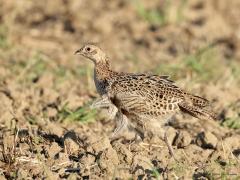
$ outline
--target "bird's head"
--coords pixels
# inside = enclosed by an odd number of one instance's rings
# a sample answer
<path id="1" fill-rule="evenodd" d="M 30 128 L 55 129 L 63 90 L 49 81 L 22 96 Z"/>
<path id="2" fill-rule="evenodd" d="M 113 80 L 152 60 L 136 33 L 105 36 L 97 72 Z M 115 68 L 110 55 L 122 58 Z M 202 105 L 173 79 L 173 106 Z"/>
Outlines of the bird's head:
<path id="1" fill-rule="evenodd" d="M 94 45 L 90 44 L 86 44 L 88 45 L 85 45 L 81 48 L 75 52 L 75 54 L 84 56 L 85 57 L 93 61 L 95 64 L 103 62 L 101 63 L 103 63 L 107 62 L 107 58 L 105 53 L 98 47 Z"/>

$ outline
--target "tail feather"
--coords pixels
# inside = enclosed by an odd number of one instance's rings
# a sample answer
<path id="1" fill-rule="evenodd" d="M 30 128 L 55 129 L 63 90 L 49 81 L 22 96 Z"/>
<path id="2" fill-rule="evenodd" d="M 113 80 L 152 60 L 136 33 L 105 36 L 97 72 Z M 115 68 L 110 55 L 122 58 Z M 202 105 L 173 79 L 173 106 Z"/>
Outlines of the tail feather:
<path id="1" fill-rule="evenodd" d="M 183 102 L 184 103 L 179 103 L 179 107 L 182 111 L 187 113 L 199 119 L 205 119 L 216 120 L 217 118 L 216 114 L 212 111 L 200 108 L 201 107 L 193 106 L 188 104 Z"/>
<path id="2" fill-rule="evenodd" d="M 194 106 L 201 107 L 205 107 L 210 105 L 210 102 L 206 99 L 195 95 L 189 94 L 187 92 L 186 96 L 187 94 L 187 98 L 189 98 L 192 102 Z"/>

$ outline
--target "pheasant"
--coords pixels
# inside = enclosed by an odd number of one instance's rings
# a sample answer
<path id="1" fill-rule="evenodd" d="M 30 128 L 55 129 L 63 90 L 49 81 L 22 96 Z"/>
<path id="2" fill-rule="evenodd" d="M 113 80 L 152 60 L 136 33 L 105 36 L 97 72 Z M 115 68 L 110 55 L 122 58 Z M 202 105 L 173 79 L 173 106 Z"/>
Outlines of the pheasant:
<path id="1" fill-rule="evenodd" d="M 92 106 L 96 108 L 109 108 L 109 116 L 112 118 L 117 117 L 118 121 L 118 125 L 114 131 L 113 136 L 119 133 L 129 125 L 133 126 L 141 135 L 141 137 L 144 136 L 145 129 L 149 129 L 161 137 L 163 137 L 169 149 L 171 155 L 173 155 L 172 148 L 169 143 L 166 136 L 166 131 L 164 131 L 164 125 L 172 116 L 178 112 L 185 112 L 199 119 L 216 119 L 215 114 L 207 108 L 210 104 L 209 101 L 203 98 L 189 93 L 176 86 L 173 81 L 169 79 L 169 76 L 163 75 L 162 76 L 146 74 L 138 74 L 118 72 L 111 70 L 109 60 L 105 53 L 98 47 L 88 43 L 74 53 L 80 55 L 81 55 L 91 60 L 94 64 L 94 80 L 97 91 L 100 95 L 100 98 L 95 101 Z"/>

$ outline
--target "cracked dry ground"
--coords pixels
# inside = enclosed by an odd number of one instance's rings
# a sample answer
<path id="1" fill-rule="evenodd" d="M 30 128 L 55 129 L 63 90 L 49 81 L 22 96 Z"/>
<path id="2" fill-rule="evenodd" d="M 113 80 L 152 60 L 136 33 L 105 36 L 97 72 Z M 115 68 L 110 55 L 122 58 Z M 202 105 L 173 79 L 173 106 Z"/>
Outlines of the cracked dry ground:
<path id="1" fill-rule="evenodd" d="M 53 1 L 34 1 L 22 0 L 17 3 L 13 0 L 0 1 L 0 178 L 11 179 L 41 179 L 45 178 L 54 179 L 64 178 L 81 179 L 179 179 L 238 179 L 240 172 L 240 67 L 240 15 L 239 11 L 240 3 L 235 0 L 225 1 L 209 0 L 195 0 L 166 4 L 162 1 L 141 1 L 142 4 L 121 0 L 107 2 L 98 0 L 94 1 L 63 0 Z M 108 138 L 115 126 L 115 122 L 106 119 L 104 111 L 89 110 L 89 105 L 97 96 L 92 77 L 92 67 L 89 62 L 73 56 L 73 52 L 85 42 L 100 42 L 101 46 L 108 54 L 112 60 L 113 69 L 128 72 L 152 72 L 156 74 L 170 74 L 179 86 L 186 89 L 195 94 L 203 96 L 210 100 L 220 119 L 219 121 L 201 121 L 186 115 L 177 115 L 168 130 L 168 136 L 173 146 L 179 162 L 174 161 L 170 156 L 164 142 L 154 137 L 148 137 L 143 141 L 153 146 L 142 147 L 123 137 L 110 143 Z M 162 13 L 166 15 L 162 20 L 159 14 L 155 20 L 156 10 L 161 11 L 163 6 L 165 9 Z"/>

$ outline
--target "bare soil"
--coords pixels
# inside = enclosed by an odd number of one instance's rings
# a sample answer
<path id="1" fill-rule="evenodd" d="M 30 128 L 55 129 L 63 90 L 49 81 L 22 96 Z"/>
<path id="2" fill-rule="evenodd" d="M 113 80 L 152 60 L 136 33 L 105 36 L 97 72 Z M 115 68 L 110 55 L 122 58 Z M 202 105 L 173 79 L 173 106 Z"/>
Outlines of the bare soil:
<path id="1" fill-rule="evenodd" d="M 162 0 L 142 1 L 115 0 L 117 1 L 61 0 L 51 1 L 23 0 L 19 1 L 11 0 L 6 1 L 0 0 L 0 179 L 133 179 L 240 179 L 240 10 L 240 2 L 236 0 L 223 1 L 211 0 L 194 0 L 166 1 Z M 169 154 L 164 141 L 154 137 L 148 137 L 143 141 L 150 146 L 142 146 L 129 140 L 129 134 L 118 139 L 110 142 L 109 137 L 115 126 L 115 122 L 106 118 L 104 111 L 89 110 L 89 105 L 97 96 L 92 77 L 93 66 L 90 62 L 73 55 L 74 51 L 87 42 L 97 43 L 107 52 L 111 60 L 113 68 L 118 71 L 133 72 L 147 72 L 170 75 L 177 85 L 193 93 L 208 98 L 212 103 L 213 108 L 217 113 L 220 120 L 212 121 L 202 121 L 186 115 L 176 115 L 175 120 L 169 124 L 168 135 L 179 161 L 175 161 Z"/>

